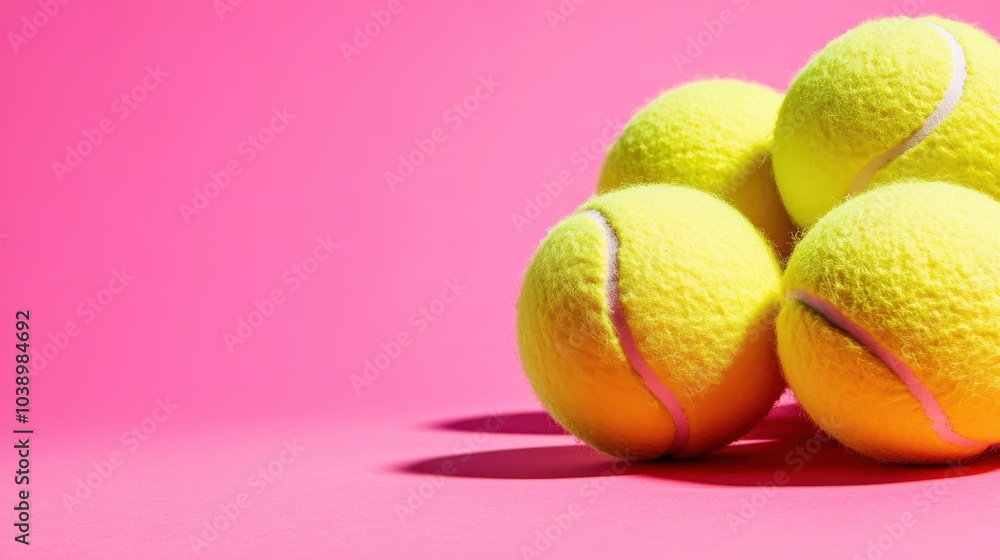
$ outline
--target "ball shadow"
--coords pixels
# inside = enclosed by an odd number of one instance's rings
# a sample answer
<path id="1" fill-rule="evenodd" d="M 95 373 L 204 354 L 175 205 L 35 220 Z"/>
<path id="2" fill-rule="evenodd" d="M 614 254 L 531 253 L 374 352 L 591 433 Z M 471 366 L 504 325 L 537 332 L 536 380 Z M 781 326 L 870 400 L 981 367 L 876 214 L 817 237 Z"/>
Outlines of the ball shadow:
<path id="1" fill-rule="evenodd" d="M 582 445 L 562 445 L 502 450 L 436 457 L 398 466 L 394 470 L 412 474 L 495 479 L 552 479 L 612 476 L 642 476 L 710 485 L 737 486 L 775 485 L 780 486 L 837 486 L 887 484 L 975 475 L 1000 468 L 1000 456 L 993 455 L 957 468 L 950 466 L 909 466 L 882 464 L 849 451 L 820 431 L 805 418 L 797 403 L 778 405 L 767 418 L 744 438 L 703 458 L 684 460 L 668 459 L 644 462 L 629 462 L 607 456 Z"/>
<path id="2" fill-rule="evenodd" d="M 432 425 L 431 428 L 437 429 L 458 431 L 532 435 L 567 435 L 566 431 L 553 420 L 550 415 L 542 411 L 471 417 L 447 421 Z"/>

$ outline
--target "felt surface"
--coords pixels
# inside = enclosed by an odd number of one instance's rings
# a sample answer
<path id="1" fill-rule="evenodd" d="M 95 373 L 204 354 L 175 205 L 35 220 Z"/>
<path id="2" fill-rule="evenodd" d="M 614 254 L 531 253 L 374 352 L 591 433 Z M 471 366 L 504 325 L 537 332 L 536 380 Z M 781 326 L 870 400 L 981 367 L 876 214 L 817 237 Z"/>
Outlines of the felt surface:
<path id="1" fill-rule="evenodd" d="M 792 82 L 776 123 L 773 161 L 780 194 L 793 219 L 801 226 L 810 225 L 847 195 L 875 186 L 910 179 L 950 181 L 1000 197 L 1000 163 L 994 155 L 1000 147 L 1000 46 L 995 39 L 975 26 L 938 17 L 920 18 L 887 18 L 867 22 L 840 36 L 813 57 Z M 905 142 L 919 132 L 941 103 L 951 108 L 927 136 L 910 147 Z M 954 106 L 946 96 L 955 73 L 967 73 L 959 85 L 959 100 Z M 958 53 L 954 53 L 950 38 L 957 42 Z"/>
<path id="2" fill-rule="evenodd" d="M 623 189 L 592 199 L 577 213 L 555 226 L 541 245 L 525 275 L 524 286 L 518 302 L 518 345 L 526 372 L 541 401 L 566 428 L 593 446 L 618 456 L 648 458 L 665 454 L 674 438 L 676 419 L 642 382 L 623 352 L 622 333 L 615 330 L 607 287 L 611 266 L 629 337 L 647 365 L 683 406 L 691 437 L 678 456 L 696 455 L 725 445 L 751 428 L 770 408 L 783 386 L 774 346 L 773 321 L 780 303 L 780 267 L 770 246 L 747 219 L 720 198 L 688 187 L 650 185 Z M 613 231 L 617 245 L 609 252 L 607 232 L 587 213 L 598 212 Z"/>
<path id="3" fill-rule="evenodd" d="M 961 446 L 942 439 L 918 398 L 899 375 L 872 354 L 861 339 L 833 325 L 799 300 L 787 301 L 778 321 L 779 349 L 788 383 L 817 423 L 847 445 L 882 460 L 910 462 L 942 462 L 975 456 L 1000 440 L 1000 229 L 1000 203 L 977 191 L 940 183 L 917 183 L 886 186 L 857 197 L 834 209 L 811 229 L 791 257 L 784 281 L 786 291 L 803 290 L 827 301 L 908 368 L 929 391 L 947 417 L 954 432 L 979 443 Z"/>
<path id="4" fill-rule="evenodd" d="M 664 92 L 636 112 L 609 150 L 599 178 L 597 192 L 608 192 L 635 184 L 670 183 L 689 186 L 718 195 L 731 202 L 751 219 L 764 232 L 783 255 L 790 253 L 792 236 L 796 230 L 782 204 L 775 184 L 770 158 L 775 121 L 783 96 L 773 89 L 756 83 L 731 79 L 717 79 L 691 82 Z"/>

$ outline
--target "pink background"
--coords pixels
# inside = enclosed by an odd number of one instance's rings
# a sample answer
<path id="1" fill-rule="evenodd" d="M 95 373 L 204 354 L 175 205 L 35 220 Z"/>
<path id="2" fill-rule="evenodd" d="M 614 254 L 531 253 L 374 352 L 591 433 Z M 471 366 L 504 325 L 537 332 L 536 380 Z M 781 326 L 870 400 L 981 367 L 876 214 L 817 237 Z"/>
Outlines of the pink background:
<path id="1" fill-rule="evenodd" d="M 868 17 L 900 11 L 954 14 L 1000 34 L 995 3 L 982 1 L 892 0 L 818 3 L 739 0 L 700 2 L 547 0 L 533 3 L 389 1 L 281 3 L 218 1 L 69 3 L 5 1 L 0 9 L 7 45 L 0 49 L 5 86 L 0 143 L 0 259 L 5 269 L 0 334 L 14 343 L 14 311 L 30 308 L 33 357 L 31 547 L 13 543 L 15 439 L 8 434 L 0 454 L 3 558 L 516 558 L 633 557 L 904 558 L 994 554 L 1000 499 L 996 458 L 963 469 L 886 467 L 854 456 L 816 435 L 788 397 L 749 438 L 702 462 L 626 466 L 589 451 L 551 427 L 523 379 L 513 342 L 514 308 L 521 273 L 546 228 L 588 198 L 606 145 L 637 106 L 667 87 L 699 77 L 734 76 L 783 87 L 814 50 Z M 391 189 L 386 178 L 420 144 L 434 149 Z M 0 408 L 5 430 L 14 429 L 12 370 Z M 358 387 L 369 359 L 384 369 Z M 544 206 L 525 216 L 528 200 Z M 368 24 L 373 38 L 356 37 Z"/>

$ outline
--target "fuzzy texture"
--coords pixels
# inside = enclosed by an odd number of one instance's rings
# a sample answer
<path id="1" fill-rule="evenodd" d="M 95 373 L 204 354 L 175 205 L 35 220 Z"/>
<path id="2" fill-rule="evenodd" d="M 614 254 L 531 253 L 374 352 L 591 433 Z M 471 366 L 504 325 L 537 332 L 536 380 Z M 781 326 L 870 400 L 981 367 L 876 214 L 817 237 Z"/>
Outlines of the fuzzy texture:
<path id="1" fill-rule="evenodd" d="M 672 183 L 685 185 L 716 194 L 731 202 L 763 230 L 779 252 L 785 255 L 790 252 L 795 228 L 782 205 L 774 179 L 769 155 L 772 143 L 772 131 L 783 95 L 763 85 L 728 79 L 716 79 L 690 83 L 666 92 L 644 107 L 631 119 L 610 149 L 602 169 L 597 192 L 603 193 L 638 184 L 653 183 Z"/>
<path id="2" fill-rule="evenodd" d="M 673 444 L 675 428 L 671 415 L 631 366 L 612 321 L 608 295 L 609 243 L 605 228 L 591 216 L 594 211 L 603 216 L 618 238 L 617 281 L 619 298 L 633 339 L 644 360 L 685 409 L 690 428 L 688 444 L 675 455 L 694 456 L 722 447 L 751 429 L 768 411 L 784 387 L 774 347 L 773 320 L 780 302 L 780 269 L 775 255 L 757 229 L 738 211 L 712 195 L 684 187 L 653 184 L 596 197 L 553 228 L 538 249 L 526 273 L 518 306 L 517 326 L 520 355 L 530 383 L 544 406 L 561 425 L 594 448 L 619 457 L 646 459 L 662 456 Z"/>
<path id="3" fill-rule="evenodd" d="M 844 444 L 876 459 L 895 462 L 936 463 L 976 456 L 1000 440 L 1000 203 L 981 193 L 944 183 L 906 183 L 882 187 L 848 200 L 821 219 L 798 245 L 785 272 L 785 293 L 803 291 L 823 298 L 862 329 L 910 370 L 935 399 L 955 434 L 977 443 L 959 446 L 943 440 L 918 398 L 891 369 L 858 341 L 797 299 L 787 300 L 778 319 L 778 344 L 785 375 L 796 396 L 817 424 Z"/>
<path id="4" fill-rule="evenodd" d="M 953 182 L 1000 197 L 1000 125 L 1000 46 L 992 37 L 970 25 L 938 17 L 913 19 L 901 17 L 868 21 L 831 42 L 811 60 L 795 78 L 780 109 L 775 130 L 773 162 L 780 193 L 791 217 L 801 226 L 809 227 L 850 193 L 895 182 L 912 180 Z M 939 106 L 950 110 L 925 139 L 918 134 Z M 960 96 L 952 109 L 945 96 L 954 77 L 958 83 Z M 916 133 L 919 142 L 895 157 L 881 162 L 900 148 Z M 874 165 L 870 178 L 865 167 Z M 958 42 L 954 47 L 947 35 Z"/>

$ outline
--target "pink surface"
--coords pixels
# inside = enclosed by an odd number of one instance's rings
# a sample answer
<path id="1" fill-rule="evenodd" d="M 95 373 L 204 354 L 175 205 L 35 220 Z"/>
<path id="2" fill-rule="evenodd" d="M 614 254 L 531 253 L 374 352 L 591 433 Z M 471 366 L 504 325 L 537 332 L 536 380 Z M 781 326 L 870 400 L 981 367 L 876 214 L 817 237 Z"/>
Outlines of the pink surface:
<path id="1" fill-rule="evenodd" d="M 916 0 L 817 3 L 744 0 L 673 3 L 552 0 L 538 3 L 408 2 L 271 3 L 230 0 L 101 4 L 38 0 L 4 2 L 0 10 L 8 43 L 0 55 L 5 81 L 0 173 L 0 260 L 5 267 L 0 333 L 14 343 L 16 309 L 31 309 L 32 397 L 29 424 L 14 423 L 14 374 L 10 370 L 2 412 L 8 439 L 0 456 L 3 558 L 462 558 L 691 557 L 846 558 L 979 557 L 993 552 L 1000 502 L 996 458 L 956 469 L 882 467 L 847 453 L 812 430 L 788 401 L 748 440 L 698 462 L 626 466 L 592 453 L 551 429 L 522 377 L 513 342 L 514 305 L 521 273 L 545 229 L 589 196 L 605 147 L 635 108 L 664 88 L 695 78 L 718 75 L 751 78 L 780 88 L 824 42 L 870 16 L 913 10 L 953 13 L 1000 33 L 993 3 Z M 31 435 L 30 548 L 14 542 L 16 438 L 8 431 L 28 425 Z"/>

